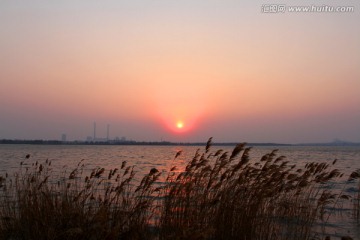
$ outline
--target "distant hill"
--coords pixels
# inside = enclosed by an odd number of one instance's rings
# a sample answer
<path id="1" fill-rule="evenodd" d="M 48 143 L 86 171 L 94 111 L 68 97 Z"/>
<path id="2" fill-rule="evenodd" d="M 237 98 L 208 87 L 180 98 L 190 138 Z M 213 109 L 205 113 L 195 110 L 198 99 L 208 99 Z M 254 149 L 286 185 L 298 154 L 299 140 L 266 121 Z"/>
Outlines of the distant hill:
<path id="1" fill-rule="evenodd" d="M 302 146 L 360 146 L 360 143 L 358 142 L 352 142 L 344 141 L 337 139 L 334 140 L 334 141 L 326 143 L 307 143 L 297 144 L 295 145 Z"/>

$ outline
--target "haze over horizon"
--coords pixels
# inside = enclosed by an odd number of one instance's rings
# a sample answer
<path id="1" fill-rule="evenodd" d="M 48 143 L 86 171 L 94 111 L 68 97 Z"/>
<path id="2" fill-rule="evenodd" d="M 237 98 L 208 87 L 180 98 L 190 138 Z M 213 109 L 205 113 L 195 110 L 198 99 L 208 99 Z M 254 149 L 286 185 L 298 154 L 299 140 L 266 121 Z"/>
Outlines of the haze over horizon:
<path id="1" fill-rule="evenodd" d="M 0 4 L 0 139 L 59 139 L 64 132 L 69 140 L 84 140 L 93 134 L 93 122 L 97 122 L 97 136 L 106 138 L 106 125 L 110 125 L 110 138 L 123 137 L 139 141 L 150 141 L 203 142 L 212 136 L 216 142 L 270 142 L 285 143 L 330 142 L 336 139 L 360 143 L 360 27 L 360 1 L 292 1 L 291 5 L 304 6 L 308 5 L 353 6 L 354 12 L 301 12 L 263 13 L 263 6 L 269 2 L 226 0 L 159 0 L 153 1 L 145 0 L 101 1 L 89 0 L 39 1 L 3 0 Z"/>

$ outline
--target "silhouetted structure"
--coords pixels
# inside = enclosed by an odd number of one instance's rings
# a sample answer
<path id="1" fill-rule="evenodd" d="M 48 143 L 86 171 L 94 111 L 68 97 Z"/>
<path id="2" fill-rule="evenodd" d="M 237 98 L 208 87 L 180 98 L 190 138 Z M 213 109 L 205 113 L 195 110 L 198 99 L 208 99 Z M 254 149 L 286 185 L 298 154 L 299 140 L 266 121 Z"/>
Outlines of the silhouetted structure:
<path id="1" fill-rule="evenodd" d="M 111 125 L 107 124 L 107 141 L 109 141 L 109 134 L 110 126 Z"/>
<path id="2" fill-rule="evenodd" d="M 94 128 L 93 139 L 95 142 L 96 136 L 96 122 L 94 122 Z"/>
<path id="3" fill-rule="evenodd" d="M 62 134 L 61 139 L 62 142 L 66 142 L 67 141 L 67 137 L 66 134 Z"/>

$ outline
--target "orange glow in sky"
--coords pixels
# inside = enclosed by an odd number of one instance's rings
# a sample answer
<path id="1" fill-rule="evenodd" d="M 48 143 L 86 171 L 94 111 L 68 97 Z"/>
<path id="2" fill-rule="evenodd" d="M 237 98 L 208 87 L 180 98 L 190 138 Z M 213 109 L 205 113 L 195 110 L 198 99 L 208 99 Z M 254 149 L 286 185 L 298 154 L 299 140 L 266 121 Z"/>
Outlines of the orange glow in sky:
<path id="1" fill-rule="evenodd" d="M 148 1 L 144 0 L 104 1 L 99 9 L 99 0 L 59 1 L 55 4 L 50 1 L 0 1 L 0 139 L 59 139 L 62 134 L 67 134 L 69 140 L 83 140 L 92 135 L 94 120 L 98 123 L 99 135 L 106 135 L 106 125 L 111 124 L 110 138 L 123 137 L 134 140 L 157 141 L 161 140 L 194 142 L 205 141 L 211 136 L 218 141 L 277 142 L 283 143 L 328 142 L 336 138 L 360 143 L 360 93 L 360 44 L 359 17 L 360 1 L 354 1 L 355 12 L 349 13 L 301 13 L 267 14 L 261 12 L 261 3 L 253 1 L 214 1 L 207 0 L 189 1 Z M 294 0 L 301 5 L 302 1 Z"/>
<path id="2" fill-rule="evenodd" d="M 167 129 L 176 136 L 178 134 L 188 133 L 190 134 L 197 131 L 197 125 L 196 123 L 197 119 L 185 118 L 183 118 L 188 120 L 179 120 L 168 118 L 170 119 L 164 120 L 164 123 Z"/>

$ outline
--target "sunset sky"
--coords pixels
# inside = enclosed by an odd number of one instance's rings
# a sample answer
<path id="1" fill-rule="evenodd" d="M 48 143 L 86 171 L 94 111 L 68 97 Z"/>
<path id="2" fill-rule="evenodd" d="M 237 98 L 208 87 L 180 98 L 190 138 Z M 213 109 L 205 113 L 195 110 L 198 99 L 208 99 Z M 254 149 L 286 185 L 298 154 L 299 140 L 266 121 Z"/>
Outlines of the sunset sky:
<path id="1" fill-rule="evenodd" d="M 282 143 L 329 142 L 338 139 L 360 143 L 360 1 L 291 1 L 292 5 L 307 5 L 354 6 L 354 11 L 346 13 L 317 12 L 313 13 L 306 12 L 262 13 L 262 5 L 272 3 L 267 1 L 213 0 L 83 0 L 39 1 L 0 0 L 0 139 L 59 139 L 64 132 L 69 140 L 83 140 L 93 135 L 93 123 L 97 122 L 97 136 L 106 137 L 106 125 L 110 123 L 110 138 L 125 136 L 127 139 L 153 141 L 205 141 L 212 136 L 216 142 L 277 142 Z M 289 6 L 290 1 L 282 1 Z"/>

